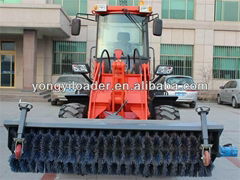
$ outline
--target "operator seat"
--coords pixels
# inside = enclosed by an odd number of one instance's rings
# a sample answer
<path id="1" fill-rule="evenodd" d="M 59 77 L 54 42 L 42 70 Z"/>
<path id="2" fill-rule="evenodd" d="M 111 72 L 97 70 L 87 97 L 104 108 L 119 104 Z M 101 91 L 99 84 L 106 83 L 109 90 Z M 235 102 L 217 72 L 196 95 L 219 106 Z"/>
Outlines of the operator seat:
<path id="1" fill-rule="evenodd" d="M 119 49 L 122 49 L 125 56 L 129 55 L 132 56 L 133 56 L 133 52 L 132 45 L 133 44 L 129 43 L 130 39 L 130 33 L 126 32 L 119 32 L 117 36 L 117 38 L 119 42 L 120 46 Z M 130 72 L 132 73 L 139 74 L 140 72 L 140 71 L 139 67 L 141 66 L 141 62 L 139 62 L 139 60 L 135 62 L 135 64 L 132 63 L 132 61 L 130 61 Z"/>
<path id="2" fill-rule="evenodd" d="M 132 53 L 132 50 L 131 43 L 129 43 L 130 39 L 130 33 L 126 32 L 119 32 L 117 35 L 118 44 L 118 48 L 123 50 L 123 52 L 125 56 Z"/>
<path id="3" fill-rule="evenodd" d="M 131 43 L 129 43 L 130 39 L 130 33 L 126 32 L 118 32 L 117 37 L 117 41 L 115 47 L 115 49 L 121 49 L 123 52 L 124 56 L 131 55 L 132 51 Z M 111 64 L 109 64 L 108 60 L 104 60 L 105 67 L 104 70 L 105 73 L 110 73 L 111 71 L 111 67 L 112 61 L 111 59 Z"/>
<path id="4" fill-rule="evenodd" d="M 122 50 L 124 55 L 125 56 L 130 55 L 128 56 L 133 56 L 132 44 L 130 42 L 129 44 L 130 38 L 130 33 L 126 32 L 118 32 L 117 36 L 117 40 L 118 40 L 116 48 Z M 141 65 L 141 64 L 138 59 L 138 61 L 133 64 L 133 61 L 130 61 L 130 67 L 129 71 L 130 73 L 139 74 L 140 72 L 139 68 Z M 105 59 L 104 62 L 104 71 L 105 73 L 109 73 L 111 72 L 111 68 L 112 60 L 109 61 L 111 62 L 110 65 L 107 59 Z M 127 61 L 126 59 L 126 63 L 127 65 Z"/>

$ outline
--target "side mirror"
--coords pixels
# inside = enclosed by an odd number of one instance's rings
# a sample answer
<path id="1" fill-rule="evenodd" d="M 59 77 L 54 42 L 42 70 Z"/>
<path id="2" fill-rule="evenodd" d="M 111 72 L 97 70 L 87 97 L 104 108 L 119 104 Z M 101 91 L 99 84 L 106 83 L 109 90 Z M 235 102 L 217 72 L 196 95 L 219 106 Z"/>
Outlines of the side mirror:
<path id="1" fill-rule="evenodd" d="M 224 86 L 221 86 L 218 88 L 223 89 L 224 89 Z"/>
<path id="2" fill-rule="evenodd" d="M 163 24 L 161 19 L 157 18 L 155 18 L 153 22 L 153 35 L 157 36 L 161 36 L 162 34 L 162 24 Z"/>
<path id="3" fill-rule="evenodd" d="M 71 30 L 71 34 L 75 36 L 79 35 L 80 34 L 81 24 L 81 20 L 77 18 L 74 18 L 72 21 Z"/>
<path id="4" fill-rule="evenodd" d="M 90 68 L 88 64 L 72 64 L 72 69 L 74 73 L 85 74 L 91 73 L 90 72 Z"/>
<path id="5" fill-rule="evenodd" d="M 173 70 L 173 67 L 171 66 L 158 65 L 155 72 L 156 75 L 168 75 L 172 74 Z"/>

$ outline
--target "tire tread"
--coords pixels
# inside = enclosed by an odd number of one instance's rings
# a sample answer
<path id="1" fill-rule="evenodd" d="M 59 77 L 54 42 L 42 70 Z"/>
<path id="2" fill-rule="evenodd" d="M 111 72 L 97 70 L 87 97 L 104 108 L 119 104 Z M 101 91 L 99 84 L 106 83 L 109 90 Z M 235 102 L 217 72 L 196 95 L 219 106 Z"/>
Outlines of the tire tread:
<path id="1" fill-rule="evenodd" d="M 87 113 L 86 110 L 86 106 L 82 104 L 78 103 L 71 103 L 67 104 L 64 104 L 60 109 L 59 114 L 59 118 L 82 118 L 86 117 Z"/>
<path id="2" fill-rule="evenodd" d="M 160 120 L 178 120 L 180 119 L 180 115 L 179 110 L 178 111 L 175 107 L 167 105 L 159 105 L 154 108 L 155 110 L 155 118 L 153 119 Z"/>

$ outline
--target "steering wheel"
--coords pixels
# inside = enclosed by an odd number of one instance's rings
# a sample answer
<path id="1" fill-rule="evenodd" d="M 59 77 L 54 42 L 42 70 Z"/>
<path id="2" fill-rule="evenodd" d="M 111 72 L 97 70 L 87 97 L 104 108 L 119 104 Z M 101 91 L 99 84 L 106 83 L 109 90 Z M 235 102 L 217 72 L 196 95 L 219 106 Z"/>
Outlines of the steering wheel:
<path id="1" fill-rule="evenodd" d="M 130 61 L 131 58 L 130 57 L 128 53 L 127 58 L 127 70 L 129 71 L 131 66 Z"/>
<path id="2" fill-rule="evenodd" d="M 136 74 L 139 74 L 140 72 L 140 68 L 139 68 L 141 64 L 139 60 L 141 59 L 141 57 L 138 49 L 136 47 L 134 50 L 133 57 L 134 67 L 132 71 L 135 71 Z M 138 60 L 136 63 L 136 54 L 138 56 Z"/>
<path id="3" fill-rule="evenodd" d="M 101 54 L 100 59 L 101 63 L 100 61 L 101 65 L 100 63 L 100 71 L 99 71 L 101 75 L 102 70 L 102 66 L 103 56 L 105 52 L 107 55 L 108 60 L 107 58 L 108 62 L 107 64 L 105 59 L 104 62 L 104 71 L 105 73 L 109 73 L 111 70 L 111 62 L 109 52 L 105 49 L 104 49 Z"/>

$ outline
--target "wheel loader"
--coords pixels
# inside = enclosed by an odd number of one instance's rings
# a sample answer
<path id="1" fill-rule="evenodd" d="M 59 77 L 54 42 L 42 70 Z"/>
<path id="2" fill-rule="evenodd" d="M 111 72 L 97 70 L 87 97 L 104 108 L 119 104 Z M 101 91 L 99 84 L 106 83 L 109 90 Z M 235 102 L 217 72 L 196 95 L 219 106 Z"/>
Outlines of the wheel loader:
<path id="1" fill-rule="evenodd" d="M 149 83 L 157 83 L 160 77 L 172 73 L 173 67 L 160 65 L 155 68 L 154 48 L 149 47 L 148 24 L 153 23 L 152 28 L 154 39 L 162 35 L 162 22 L 157 14 L 153 14 L 150 6 L 143 5 L 139 6 L 109 6 L 102 4 L 97 4 L 91 14 L 84 14 L 78 13 L 72 21 L 72 35 L 79 35 L 81 26 L 81 19 L 97 22 L 97 38 L 95 51 L 94 62 L 90 61 L 89 64 L 72 64 L 73 72 L 85 77 L 90 84 L 109 84 L 108 88 L 97 88 L 85 91 L 78 91 L 73 95 L 65 96 L 70 102 L 60 108 L 59 117 L 53 118 L 27 118 L 27 113 L 33 108 L 32 104 L 20 102 L 19 107 L 21 111 L 20 120 L 8 120 L 3 123 L 8 131 L 8 147 L 11 152 L 9 162 L 11 170 L 15 172 L 48 173 L 64 173 L 84 175 L 94 174 L 99 175 L 133 175 L 146 177 L 157 176 L 211 176 L 214 161 L 219 155 L 219 140 L 224 126 L 207 121 L 208 107 L 200 107 L 196 109 L 196 116 L 200 114 L 200 121 L 189 123 L 180 118 L 179 111 L 172 106 L 176 100 L 177 96 L 170 96 L 159 90 L 149 90 Z M 145 88 L 135 89 L 137 84 L 143 84 Z M 121 85 L 128 84 L 126 89 Z M 153 57 L 149 56 L 152 51 Z"/>

